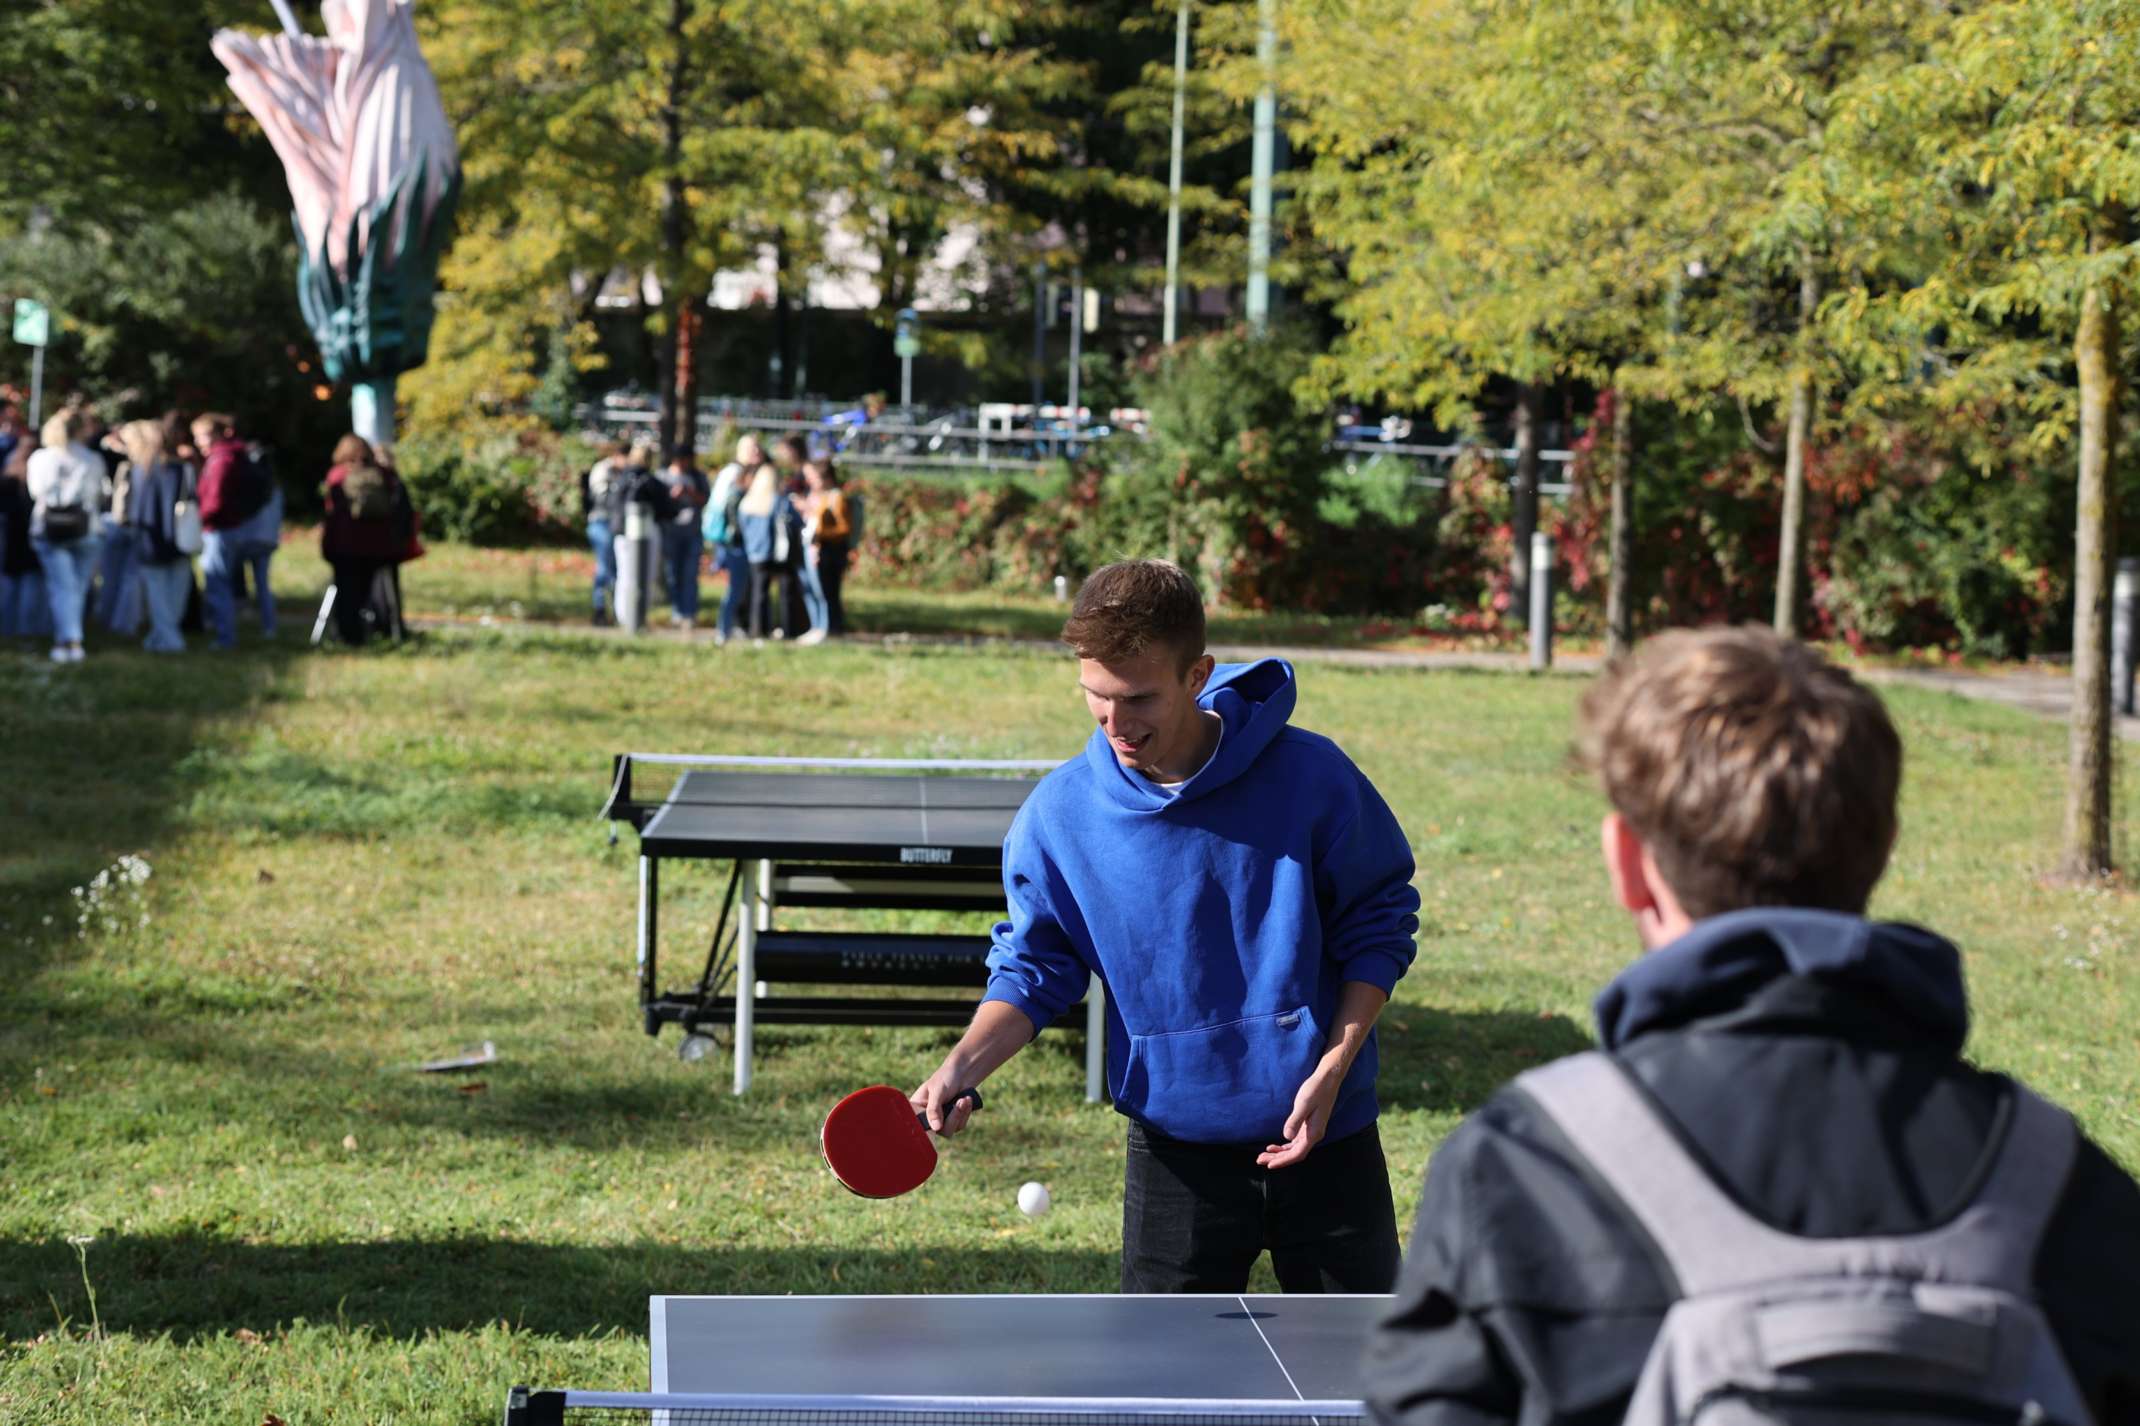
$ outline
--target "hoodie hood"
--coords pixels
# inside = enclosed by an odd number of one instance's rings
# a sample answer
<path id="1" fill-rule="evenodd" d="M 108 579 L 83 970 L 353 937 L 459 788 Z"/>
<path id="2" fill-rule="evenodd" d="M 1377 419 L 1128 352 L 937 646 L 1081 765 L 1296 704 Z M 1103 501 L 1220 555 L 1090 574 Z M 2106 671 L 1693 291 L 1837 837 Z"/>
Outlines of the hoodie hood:
<path id="1" fill-rule="evenodd" d="M 1803 977 L 1832 984 L 1880 1001 L 1885 1009 L 1957 1054 L 1967 1036 L 1969 1019 L 1959 953 L 1952 944 L 1924 928 L 1902 923 L 1873 922 L 1847 913 L 1793 908 L 1753 908 L 1702 920 L 1676 940 L 1639 958 L 1598 995 L 1594 1007 L 1602 1047 L 1610 1051 L 1649 1031 L 1675 1027 L 1737 1007 L 1767 985 L 1786 977 Z"/>
<path id="2" fill-rule="evenodd" d="M 1294 668 L 1282 659 L 1268 658 L 1247 664 L 1218 664 L 1198 701 L 1198 707 L 1217 713 L 1225 725 L 1221 742 L 1211 761 L 1171 794 L 1117 760 L 1102 729 L 1095 727 L 1085 750 L 1085 758 L 1108 799 L 1129 810 L 1154 812 L 1190 802 L 1230 783 L 1252 765 L 1287 726 L 1297 699 Z"/>

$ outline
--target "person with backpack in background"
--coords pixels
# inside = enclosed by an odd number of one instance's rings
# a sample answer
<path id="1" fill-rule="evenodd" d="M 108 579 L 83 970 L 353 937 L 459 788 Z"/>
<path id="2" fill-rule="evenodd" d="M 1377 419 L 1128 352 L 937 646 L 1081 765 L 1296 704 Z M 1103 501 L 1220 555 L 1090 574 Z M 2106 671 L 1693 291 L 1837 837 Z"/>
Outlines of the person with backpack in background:
<path id="1" fill-rule="evenodd" d="M 91 422 L 84 411 L 67 407 L 45 422 L 39 447 L 27 458 L 27 493 L 33 503 L 30 524 L 31 543 L 41 566 L 51 613 L 53 643 L 50 656 L 55 663 L 75 663 L 83 660 L 83 626 L 86 603 L 101 537 L 101 518 L 108 501 L 107 471 L 103 457 L 82 442 Z"/>
<path id="2" fill-rule="evenodd" d="M 168 447 L 169 427 L 163 422 L 140 420 L 121 427 L 118 433 L 127 453 L 130 472 L 126 529 L 136 546 L 135 568 L 146 608 L 149 630 L 142 646 L 149 652 L 176 653 L 185 649 L 181 626 L 191 585 L 191 560 L 202 549 L 204 532 L 198 503 L 197 471 Z"/>
<path id="3" fill-rule="evenodd" d="M 625 467 L 629 448 L 621 441 L 609 441 L 603 448 L 601 457 L 581 476 L 580 487 L 584 527 L 595 561 L 592 591 L 592 622 L 597 628 L 614 622 L 613 599 L 617 575 L 615 537 L 618 532 L 611 524 L 609 494 L 612 483 Z"/>
<path id="4" fill-rule="evenodd" d="M 748 487 L 735 502 L 735 523 L 739 528 L 751 571 L 750 633 L 756 642 L 769 636 L 785 637 L 787 620 L 785 608 L 801 604 L 792 573 L 802 537 L 802 520 L 782 488 L 782 477 L 774 464 L 760 464 L 752 474 Z M 779 585 L 783 614 L 777 627 L 773 621 L 772 604 L 775 586 Z"/>
<path id="5" fill-rule="evenodd" d="M 270 585 L 270 563 L 278 548 L 284 501 L 270 464 L 261 447 L 240 441 L 235 419 L 225 413 L 203 413 L 193 421 L 194 444 L 203 455 L 198 487 L 205 530 L 202 571 L 207 619 L 218 648 L 235 648 L 239 582 L 249 568 L 254 584 L 263 637 L 272 638 L 276 631 L 276 612 Z"/>
<path id="6" fill-rule="evenodd" d="M 413 531 L 413 510 L 399 477 L 369 442 L 351 432 L 337 441 L 323 486 L 325 513 L 321 533 L 321 553 L 332 568 L 336 594 L 333 612 L 338 634 L 350 647 L 361 646 L 374 630 L 393 638 L 400 634 L 398 586 L 391 585 L 394 571 L 406 556 Z M 378 591 L 382 575 L 390 582 L 390 597 Z"/>
<path id="7" fill-rule="evenodd" d="M 1608 880 L 1646 950 L 1594 1002 L 1601 1049 L 1525 1073 L 1467 1118 L 1433 1154 L 1397 1293 L 1365 1356 L 1365 1400 L 1380 1426 L 1450 1423 L 1917 1422 L 2140 1423 L 2140 1188 L 2066 1116 L 2008 1077 L 1977 1069 L 1961 1056 L 1970 1021 L 1960 951 L 1932 931 L 1864 915 L 1896 837 L 1902 744 L 1877 696 L 1805 646 L 1753 627 L 1672 631 L 1606 672 L 1584 699 L 1583 746 L 1611 804 L 1600 831 Z"/>
<path id="8" fill-rule="evenodd" d="M 745 552 L 736 508 L 747 489 L 754 472 L 766 462 L 762 446 L 757 437 L 746 432 L 736 440 L 733 458 L 720 469 L 713 481 L 703 515 L 701 530 L 705 544 L 714 550 L 717 568 L 725 577 L 726 583 L 716 627 L 716 644 L 725 645 L 736 633 L 739 616 L 748 611 L 750 594 L 750 563 Z"/>

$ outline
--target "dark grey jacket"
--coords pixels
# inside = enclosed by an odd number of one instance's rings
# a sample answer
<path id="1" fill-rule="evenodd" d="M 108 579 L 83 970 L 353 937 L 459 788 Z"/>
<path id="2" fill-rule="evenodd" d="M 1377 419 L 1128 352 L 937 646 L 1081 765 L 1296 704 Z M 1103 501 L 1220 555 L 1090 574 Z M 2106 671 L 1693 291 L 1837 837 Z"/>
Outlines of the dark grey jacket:
<path id="1" fill-rule="evenodd" d="M 1919 1232 L 1965 1207 L 2004 1130 L 2010 1083 L 1959 1058 L 1968 1023 L 1958 954 L 1930 932 L 1825 913 L 1753 911 L 1713 919 L 1631 967 L 1598 1000 L 1602 1046 L 1625 1066 L 1720 1184 L 1758 1216 L 1789 1233 L 1820 1237 Z M 1366 1396 L 1380 1426 L 1437 1426 L 1468 1422 L 1618 1423 L 1676 1286 L 1619 1202 L 1592 1179 L 1554 1126 L 1520 1092 L 1505 1089 L 1464 1122 L 1434 1154 L 1393 1309 L 1368 1350 Z M 2038 1297 L 2101 1426 L 2140 1426 L 2140 1188 L 2094 1143 L 2084 1143 L 2037 1262 Z"/>

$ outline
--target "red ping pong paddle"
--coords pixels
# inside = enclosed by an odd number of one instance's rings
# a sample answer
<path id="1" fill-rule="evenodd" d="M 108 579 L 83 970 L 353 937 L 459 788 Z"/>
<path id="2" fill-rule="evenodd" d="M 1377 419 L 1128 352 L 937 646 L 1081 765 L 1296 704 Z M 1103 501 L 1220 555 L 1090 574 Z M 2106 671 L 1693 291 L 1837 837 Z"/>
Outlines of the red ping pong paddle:
<path id="1" fill-rule="evenodd" d="M 869 1198 L 895 1198 L 921 1185 L 933 1172 L 938 1156 L 922 1115 L 914 1110 L 907 1094 L 891 1086 L 879 1085 L 855 1091 L 836 1104 L 824 1122 L 821 1137 L 822 1154 L 836 1179 L 851 1192 Z M 983 1107 L 979 1090 L 970 1088 L 957 1098 L 972 1100 L 975 1110 Z"/>

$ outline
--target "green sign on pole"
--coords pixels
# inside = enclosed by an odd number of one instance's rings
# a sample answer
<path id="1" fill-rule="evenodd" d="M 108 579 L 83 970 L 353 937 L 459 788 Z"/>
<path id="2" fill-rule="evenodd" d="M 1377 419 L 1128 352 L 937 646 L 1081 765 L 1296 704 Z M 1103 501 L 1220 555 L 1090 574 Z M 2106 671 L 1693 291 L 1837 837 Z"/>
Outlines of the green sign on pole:
<path id="1" fill-rule="evenodd" d="M 910 359 L 920 355 L 921 345 L 918 338 L 909 334 L 901 333 L 894 336 L 894 355 L 902 359 Z"/>
<path id="2" fill-rule="evenodd" d="M 19 344 L 42 348 L 48 344 L 50 324 L 49 309 L 39 302 L 21 297 L 14 302 L 13 338 Z"/>

